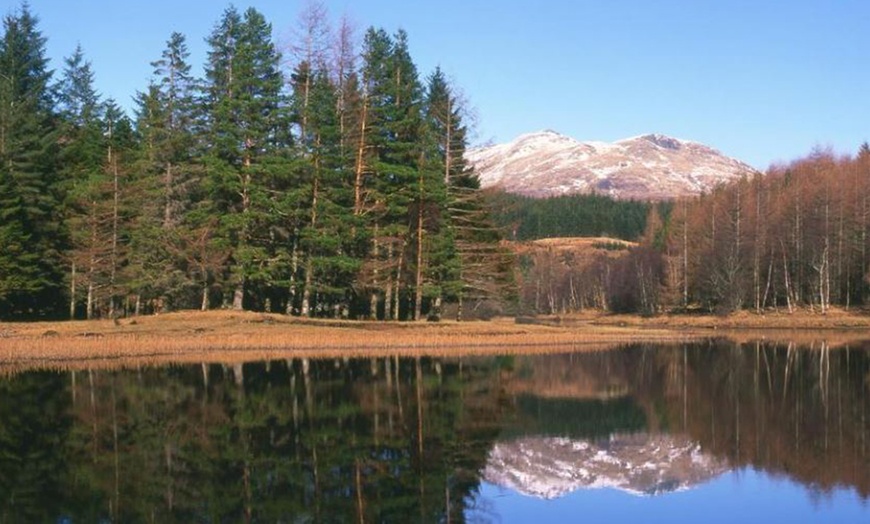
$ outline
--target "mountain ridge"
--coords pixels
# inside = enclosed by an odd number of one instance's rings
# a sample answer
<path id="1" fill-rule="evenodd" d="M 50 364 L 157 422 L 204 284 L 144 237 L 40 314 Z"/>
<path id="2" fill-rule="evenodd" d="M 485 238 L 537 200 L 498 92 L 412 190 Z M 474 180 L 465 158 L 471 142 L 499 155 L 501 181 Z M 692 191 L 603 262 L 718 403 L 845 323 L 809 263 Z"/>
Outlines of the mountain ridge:
<path id="1" fill-rule="evenodd" d="M 730 182 L 755 172 L 754 168 L 699 142 L 652 133 L 622 139 L 611 143 L 598 141 L 580 141 L 552 130 L 547 129 L 521 135 L 511 142 L 470 149 L 466 155 L 467 161 L 475 168 L 483 187 L 499 187 L 510 193 L 541 197 L 593 192 L 621 199 L 663 200 L 709 192 L 719 184 Z"/>

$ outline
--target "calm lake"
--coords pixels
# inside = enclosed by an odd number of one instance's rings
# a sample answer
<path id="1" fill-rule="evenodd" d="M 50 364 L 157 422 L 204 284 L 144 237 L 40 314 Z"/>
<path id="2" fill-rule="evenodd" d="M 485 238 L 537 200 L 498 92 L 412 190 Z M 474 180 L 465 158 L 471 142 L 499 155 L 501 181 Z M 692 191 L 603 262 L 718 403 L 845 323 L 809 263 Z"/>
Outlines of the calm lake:
<path id="1" fill-rule="evenodd" d="M 116 371 L 30 372 L 0 379 L 0 522 L 536 522 L 870 522 L 870 343 L 836 348 L 713 340 L 689 345 L 628 345 L 612 351 L 568 355 L 398 359 L 294 360 L 228 365 L 209 364 Z"/>

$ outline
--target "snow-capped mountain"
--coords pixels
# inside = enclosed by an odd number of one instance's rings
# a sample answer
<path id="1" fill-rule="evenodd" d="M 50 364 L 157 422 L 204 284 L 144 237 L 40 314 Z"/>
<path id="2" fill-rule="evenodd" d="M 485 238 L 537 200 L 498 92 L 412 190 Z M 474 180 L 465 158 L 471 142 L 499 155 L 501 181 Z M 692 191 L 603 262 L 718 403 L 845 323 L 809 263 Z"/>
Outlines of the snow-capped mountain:
<path id="1" fill-rule="evenodd" d="M 616 435 L 603 442 L 547 437 L 528 437 L 496 444 L 490 452 L 483 477 L 487 482 L 537 498 L 554 499 L 579 489 L 613 488 L 636 495 L 647 496 L 689 489 L 729 471 L 726 464 L 702 452 L 698 444 L 682 438 L 664 435 L 639 434 L 635 435 Z"/>
<path id="2" fill-rule="evenodd" d="M 581 142 L 550 130 L 521 136 L 509 143 L 469 150 L 466 156 L 470 164 L 474 166 L 483 187 L 500 187 L 508 192 L 540 197 L 566 194 L 595 192 L 621 199 L 666 199 L 709 191 L 718 184 L 736 179 L 755 170 L 751 166 L 726 156 L 714 149 L 699 143 L 656 134 L 644 135 L 611 143 L 597 142 Z"/>

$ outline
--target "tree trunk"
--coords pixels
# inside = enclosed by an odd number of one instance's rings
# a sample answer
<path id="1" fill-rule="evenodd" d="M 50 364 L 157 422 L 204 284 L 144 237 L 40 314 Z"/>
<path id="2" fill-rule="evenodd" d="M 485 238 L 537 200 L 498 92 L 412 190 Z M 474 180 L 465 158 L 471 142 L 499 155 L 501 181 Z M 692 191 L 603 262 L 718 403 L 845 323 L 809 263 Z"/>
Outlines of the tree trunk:
<path id="1" fill-rule="evenodd" d="M 249 188 L 251 184 L 251 176 L 249 171 L 251 167 L 251 160 L 250 155 L 247 151 L 243 160 L 243 165 L 244 173 L 241 178 L 242 183 L 242 187 L 240 195 L 242 199 L 242 212 L 243 216 L 248 215 L 251 207 Z M 233 297 L 232 309 L 238 311 L 244 310 L 244 300 L 246 279 L 243 273 L 237 276 L 238 280 L 235 287 Z M 246 220 L 243 223 L 239 241 L 240 246 L 247 246 L 249 232 Z M 246 139 L 245 143 L 248 144 L 250 140 Z"/>
<path id="2" fill-rule="evenodd" d="M 94 316 L 95 296 L 95 284 L 97 265 L 97 255 L 96 251 L 98 243 L 98 230 L 97 205 L 95 201 L 91 201 L 91 236 L 89 250 L 89 263 L 87 281 L 88 279 L 88 286 L 86 310 L 86 317 L 89 321 Z"/>
<path id="3" fill-rule="evenodd" d="M 423 173 L 421 169 L 419 172 L 419 200 L 416 225 L 416 262 L 415 285 L 415 302 L 414 307 L 413 320 L 417 321 L 421 320 L 423 293 L 423 246 L 424 216 L 423 195 L 424 191 L 423 186 Z"/>
<path id="4" fill-rule="evenodd" d="M 373 262 L 372 279 L 372 289 L 370 299 L 370 320 L 377 320 L 378 316 L 378 269 L 377 265 L 380 254 L 379 249 L 379 244 L 378 240 L 379 228 L 377 223 L 375 223 L 374 230 L 374 234 L 372 238 L 372 258 Z M 385 320 L 388 315 L 388 306 L 386 306 L 384 316 Z M 385 303 L 388 303 L 386 298 L 385 296 Z"/>
<path id="5" fill-rule="evenodd" d="M 305 271 L 305 277 L 301 309 L 301 316 L 306 317 L 310 316 L 310 306 L 313 264 L 312 260 L 313 254 L 309 252 L 307 255 L 307 259 Z M 319 173 L 320 165 L 319 160 L 315 157 L 314 166 L 314 178 L 312 186 L 312 198 L 310 214 L 310 227 L 312 231 L 316 231 L 318 217 L 317 212 L 319 184 Z"/>
<path id="6" fill-rule="evenodd" d="M 394 300 L 393 311 L 392 317 L 396 320 L 400 320 L 401 278 L 404 261 L 404 255 L 406 244 L 403 240 L 399 254 L 398 264 L 397 265 L 395 275 L 395 288 L 393 300 Z"/>
<path id="7" fill-rule="evenodd" d="M 201 305 L 201 311 L 207 311 L 209 307 L 209 287 L 207 282 L 204 282 L 202 286 Z"/>
<path id="8" fill-rule="evenodd" d="M 167 162 L 164 174 L 164 197 L 163 228 L 167 229 L 171 228 L 173 224 L 172 209 L 172 188 L 174 181 L 171 162 Z"/>
<path id="9" fill-rule="evenodd" d="M 306 263 L 304 284 L 300 314 L 303 317 L 307 317 L 311 316 L 310 301 L 311 295 L 310 290 L 312 283 L 312 279 L 311 274 L 313 270 L 313 265 L 309 254 L 309 257 Z"/>
<path id="10" fill-rule="evenodd" d="M 298 230 L 294 229 L 293 238 L 293 242 L 291 254 L 291 270 L 288 301 L 285 308 L 285 312 L 288 316 L 294 313 L 296 294 L 296 277 L 298 270 Z"/>
<path id="11" fill-rule="evenodd" d="M 110 270 L 109 293 L 109 316 L 113 319 L 115 316 L 116 280 L 117 275 L 118 259 L 119 221 L 119 207 L 120 193 L 119 174 L 117 160 L 110 145 L 108 154 L 113 177 L 112 229 L 111 248 Z"/>
<path id="12" fill-rule="evenodd" d="M 94 286 L 93 282 L 88 282 L 88 299 L 86 309 L 87 313 L 86 316 L 89 321 L 94 317 Z"/>
<path id="13" fill-rule="evenodd" d="M 354 215 L 359 216 L 362 212 L 363 203 L 362 196 L 363 176 L 365 172 L 365 161 L 366 139 L 367 123 L 368 101 L 367 93 L 363 92 L 362 111 L 360 126 L 360 135 L 356 155 L 354 183 Z"/>
<path id="14" fill-rule="evenodd" d="M 74 261 L 71 266 L 70 294 L 69 316 L 71 320 L 75 319 L 76 301 L 76 265 Z"/>
<path id="15" fill-rule="evenodd" d="M 238 282 L 234 290 L 233 296 L 232 309 L 236 311 L 240 311 L 243 310 L 244 292 L 245 294 L 244 285 L 244 277 L 240 277 L 240 282 Z"/>
<path id="16" fill-rule="evenodd" d="M 393 295 L 393 283 L 390 277 L 389 268 L 393 261 L 393 247 L 392 243 L 388 241 L 387 248 L 387 255 L 388 271 L 386 271 L 384 286 L 384 320 L 393 320 L 392 312 L 393 313 L 392 305 Z"/>

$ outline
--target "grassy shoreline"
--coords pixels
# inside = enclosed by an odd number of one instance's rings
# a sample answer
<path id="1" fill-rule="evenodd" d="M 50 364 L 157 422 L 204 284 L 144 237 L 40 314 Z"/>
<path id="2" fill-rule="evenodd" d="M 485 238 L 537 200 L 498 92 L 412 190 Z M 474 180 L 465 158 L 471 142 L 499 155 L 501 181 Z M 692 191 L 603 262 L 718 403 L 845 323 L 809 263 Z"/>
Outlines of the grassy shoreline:
<path id="1" fill-rule="evenodd" d="M 537 317 L 530 319 L 503 318 L 487 322 L 463 322 L 417 323 L 311 320 L 264 313 L 219 311 L 205 312 L 181 312 L 133 319 L 26 323 L 0 323 L 0 373 L 13 373 L 29 369 L 85 369 L 192 363 L 232 363 L 269 359 L 369 357 L 392 355 L 460 356 L 506 354 L 534 354 L 548 352 L 600 351 L 635 342 L 681 343 L 722 336 L 741 342 L 752 340 L 794 340 L 811 345 L 817 342 L 833 346 L 870 339 L 870 316 L 837 310 L 821 315 L 803 312 L 760 315 L 743 312 L 724 317 L 673 315 L 646 318 L 637 316 L 588 313 L 559 317 Z"/>

